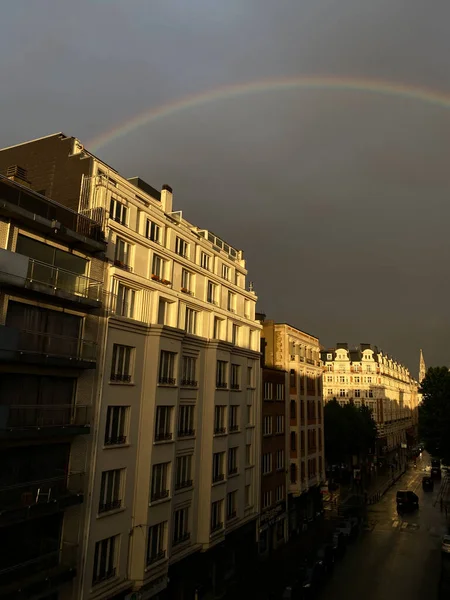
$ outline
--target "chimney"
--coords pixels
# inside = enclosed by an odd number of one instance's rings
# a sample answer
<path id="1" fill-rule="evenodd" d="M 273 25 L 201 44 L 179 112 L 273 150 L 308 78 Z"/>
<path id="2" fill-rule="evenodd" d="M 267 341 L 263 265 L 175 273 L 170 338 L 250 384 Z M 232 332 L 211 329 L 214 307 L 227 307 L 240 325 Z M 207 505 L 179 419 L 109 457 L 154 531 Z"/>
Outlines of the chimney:
<path id="1" fill-rule="evenodd" d="M 17 165 L 12 165 L 7 167 L 7 172 L 6 174 L 7 178 L 11 180 L 27 187 L 31 189 L 31 185 L 27 178 L 27 170 Z"/>
<path id="2" fill-rule="evenodd" d="M 168 185 L 164 183 L 161 190 L 161 201 L 162 207 L 165 213 L 171 213 L 173 209 L 172 210 L 173 196 L 173 192 L 172 188 Z"/>

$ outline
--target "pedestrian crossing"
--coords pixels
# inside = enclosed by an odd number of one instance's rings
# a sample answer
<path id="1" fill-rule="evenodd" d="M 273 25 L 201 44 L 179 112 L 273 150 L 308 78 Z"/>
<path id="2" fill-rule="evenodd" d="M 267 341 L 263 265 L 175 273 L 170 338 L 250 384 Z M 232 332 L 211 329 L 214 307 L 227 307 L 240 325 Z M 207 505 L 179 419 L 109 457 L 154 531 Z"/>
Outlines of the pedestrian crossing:
<path id="1" fill-rule="evenodd" d="M 419 530 L 427 533 L 432 536 L 441 537 L 446 534 L 446 528 L 444 525 L 438 526 L 424 526 L 413 522 L 403 521 L 397 518 L 393 518 L 390 520 L 383 521 L 375 519 L 369 519 L 365 527 L 365 531 L 387 531 L 396 530 L 400 532 L 412 533 Z"/>

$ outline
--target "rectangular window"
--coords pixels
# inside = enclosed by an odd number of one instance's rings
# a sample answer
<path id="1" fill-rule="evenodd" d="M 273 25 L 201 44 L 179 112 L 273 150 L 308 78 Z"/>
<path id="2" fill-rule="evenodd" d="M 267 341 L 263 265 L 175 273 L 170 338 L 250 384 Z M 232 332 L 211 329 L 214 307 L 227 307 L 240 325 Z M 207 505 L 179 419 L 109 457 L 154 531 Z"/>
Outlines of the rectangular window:
<path id="1" fill-rule="evenodd" d="M 231 312 L 235 312 L 235 306 L 236 298 L 235 294 L 229 291 L 228 290 L 227 301 L 227 310 Z"/>
<path id="2" fill-rule="evenodd" d="M 166 272 L 166 261 L 161 257 L 154 253 L 152 261 L 152 279 L 157 280 L 165 280 Z"/>
<path id="3" fill-rule="evenodd" d="M 146 226 L 146 237 L 152 241 L 157 243 L 161 243 L 160 235 L 161 231 L 161 229 L 159 225 L 149 219 L 147 219 Z"/>
<path id="4" fill-rule="evenodd" d="M 133 347 L 115 344 L 113 346 L 113 351 L 110 377 L 111 381 L 124 382 L 131 382 L 132 376 L 132 353 L 134 349 Z"/>
<path id="5" fill-rule="evenodd" d="M 253 463 L 252 449 L 252 445 L 250 444 L 246 444 L 246 466 L 251 466 Z"/>
<path id="6" fill-rule="evenodd" d="M 264 385 L 264 399 L 267 400 L 272 400 L 273 398 L 273 384 L 270 382 L 265 382 Z"/>
<path id="7" fill-rule="evenodd" d="M 284 500 L 285 496 L 284 489 L 284 485 L 278 485 L 276 488 L 276 502 L 280 502 Z"/>
<path id="8" fill-rule="evenodd" d="M 263 435 L 271 435 L 272 433 L 272 416 L 264 416 L 263 423 Z"/>
<path id="9" fill-rule="evenodd" d="M 223 481 L 225 477 L 224 472 L 224 460 L 225 452 L 218 452 L 213 454 L 213 472 L 212 477 L 213 483 L 220 481 Z"/>
<path id="10" fill-rule="evenodd" d="M 276 469 L 279 470 L 284 470 L 285 468 L 284 455 L 284 450 L 279 449 L 281 450 L 277 450 L 276 455 Z"/>
<path id="11" fill-rule="evenodd" d="M 211 508 L 211 533 L 215 532 L 223 528 L 223 500 L 219 500 L 212 503 Z"/>
<path id="12" fill-rule="evenodd" d="M 186 307 L 185 316 L 185 329 L 187 333 L 196 334 L 197 328 L 197 311 L 188 307 Z"/>
<path id="13" fill-rule="evenodd" d="M 356 398 L 360 398 L 361 397 L 361 393 L 360 389 L 355 389 L 354 392 Z"/>
<path id="14" fill-rule="evenodd" d="M 167 521 L 164 521 L 148 528 L 147 553 L 147 565 L 149 565 L 164 558 L 166 553 L 166 543 Z"/>
<path id="15" fill-rule="evenodd" d="M 253 421 L 253 416 L 252 405 L 247 405 L 247 425 L 250 426 L 252 425 Z"/>
<path id="16" fill-rule="evenodd" d="M 216 369 L 216 388 L 227 388 L 227 370 L 228 362 L 219 360 L 218 359 Z"/>
<path id="17" fill-rule="evenodd" d="M 262 456 L 262 474 L 264 475 L 272 472 L 272 455 L 271 453 L 267 453 Z"/>
<path id="18" fill-rule="evenodd" d="M 191 291 L 192 276 L 191 272 L 185 269 L 182 269 L 181 284 L 181 291 L 188 293 L 191 293 L 192 289 Z"/>
<path id="19" fill-rule="evenodd" d="M 237 513 L 236 506 L 237 508 L 237 493 L 236 491 L 232 491 L 227 494 L 227 520 L 229 520 L 235 518 Z"/>
<path id="20" fill-rule="evenodd" d="M 176 237 L 176 245 L 175 250 L 177 254 L 185 258 L 188 258 L 188 252 L 189 246 L 187 242 L 181 238 L 180 237 Z"/>
<path id="21" fill-rule="evenodd" d="M 369 392 L 369 397 L 372 398 L 373 398 L 373 390 L 370 389 Z"/>
<path id="22" fill-rule="evenodd" d="M 232 405 L 230 406 L 229 415 L 229 431 L 231 432 L 240 430 L 239 429 L 238 417 L 239 411 L 239 406 L 237 405 Z"/>
<path id="23" fill-rule="evenodd" d="M 155 501 L 169 497 L 169 486 L 168 481 L 169 469 L 170 463 L 168 462 L 153 465 L 152 475 L 152 479 L 151 500 Z"/>
<path id="24" fill-rule="evenodd" d="M 105 432 L 105 439 L 104 441 L 105 445 L 116 445 L 125 444 L 127 440 L 126 434 L 129 406 L 108 406 L 107 413 L 107 418 Z"/>
<path id="25" fill-rule="evenodd" d="M 189 506 L 175 511 L 174 514 L 173 544 L 174 545 L 181 543 L 190 539 L 190 534 L 188 524 L 189 510 Z"/>
<path id="26" fill-rule="evenodd" d="M 182 385 L 196 387 L 198 383 L 196 379 L 196 358 L 194 357 L 183 356 L 182 363 Z"/>
<path id="27" fill-rule="evenodd" d="M 249 484 L 245 486 L 245 507 L 247 508 L 251 506 L 252 504 L 252 493 L 251 484 Z"/>
<path id="28" fill-rule="evenodd" d="M 214 325 L 213 338 L 216 339 L 222 339 L 222 332 L 223 324 L 224 320 L 219 318 L 220 317 L 214 317 Z"/>
<path id="29" fill-rule="evenodd" d="M 238 472 L 237 457 L 237 453 L 238 449 L 237 447 L 233 447 L 228 449 L 228 476 L 233 475 L 237 473 Z"/>
<path id="30" fill-rule="evenodd" d="M 240 327 L 238 325 L 234 324 L 232 326 L 232 340 L 231 340 L 233 345 L 238 345 L 239 343 L 239 331 Z"/>
<path id="31" fill-rule="evenodd" d="M 201 267 L 207 270 L 210 270 L 210 256 L 207 254 L 203 252 L 201 252 Z"/>
<path id="32" fill-rule="evenodd" d="M 359 376 L 355 376 L 354 378 L 354 382 L 356 383 L 360 383 L 360 378 Z"/>
<path id="33" fill-rule="evenodd" d="M 236 390 L 240 389 L 240 365 L 235 364 L 231 364 L 231 389 Z"/>
<path id="34" fill-rule="evenodd" d="M 255 350 L 255 344 L 256 332 L 253 330 L 249 330 L 249 348 Z"/>
<path id="35" fill-rule="evenodd" d="M 285 388 L 284 384 L 276 384 L 276 400 L 284 400 Z"/>
<path id="36" fill-rule="evenodd" d="M 222 434 L 226 432 L 225 420 L 225 416 L 226 406 L 220 405 L 216 406 L 215 405 L 214 422 L 214 434 Z"/>
<path id="37" fill-rule="evenodd" d="M 345 383 L 345 378 L 346 380 L 345 376 L 340 376 L 339 378 L 339 382 L 344 383 Z"/>
<path id="38" fill-rule="evenodd" d="M 128 208 L 123 204 L 114 198 L 111 198 L 110 202 L 109 217 L 115 221 L 123 225 L 127 226 L 127 218 Z"/>
<path id="39" fill-rule="evenodd" d="M 172 439 L 172 413 L 173 407 L 169 406 L 158 406 L 156 410 L 155 438 L 156 441 L 166 441 Z"/>
<path id="40" fill-rule="evenodd" d="M 284 415 L 277 415 L 276 420 L 276 432 L 277 434 L 281 434 L 284 433 Z"/>
<path id="41" fill-rule="evenodd" d="M 272 492 L 270 489 L 269 491 L 265 491 L 263 494 L 262 503 L 262 508 L 265 509 L 266 509 L 272 505 Z"/>
<path id="42" fill-rule="evenodd" d="M 159 384 L 166 384 L 173 385 L 176 383 L 175 374 L 175 359 L 176 355 L 175 353 L 162 350 L 160 354 L 159 377 Z"/>
<path id="43" fill-rule="evenodd" d="M 100 541 L 95 544 L 93 578 L 92 583 L 94 585 L 115 577 L 116 573 L 116 555 L 119 536 L 113 536 Z"/>
<path id="44" fill-rule="evenodd" d="M 102 472 L 100 496 L 98 512 L 101 513 L 117 509 L 121 507 L 121 484 L 123 469 L 116 469 Z"/>
<path id="45" fill-rule="evenodd" d="M 192 477 L 191 473 L 192 463 L 192 455 L 186 455 L 184 456 L 177 457 L 176 462 L 176 474 L 175 489 L 180 489 L 192 486 Z"/>
<path id="46" fill-rule="evenodd" d="M 253 386 L 253 367 L 249 366 L 247 368 L 247 386 L 248 388 L 252 388 Z"/>
<path id="47" fill-rule="evenodd" d="M 249 319 L 251 316 L 250 301 L 247 299 L 245 299 L 244 302 L 244 316 Z"/>
<path id="48" fill-rule="evenodd" d="M 340 389 L 339 394 L 340 397 L 344 397 L 346 396 L 346 392 L 345 389 Z"/>
<path id="49" fill-rule="evenodd" d="M 367 377 L 367 381 L 368 383 L 372 383 L 372 377 Z"/>
<path id="50" fill-rule="evenodd" d="M 230 270 L 228 266 L 224 264 L 222 264 L 222 278 L 228 281 L 229 281 L 230 275 Z"/>
<path id="51" fill-rule="evenodd" d="M 194 405 L 181 405 L 179 409 L 178 435 L 178 437 L 186 437 L 195 435 L 194 424 Z"/>
<path id="52" fill-rule="evenodd" d="M 217 287 L 213 282 L 209 281 L 208 280 L 207 287 L 207 302 L 217 305 L 216 297 L 216 293 Z"/>
<path id="53" fill-rule="evenodd" d="M 161 325 L 171 325 L 171 318 L 172 308 L 173 302 L 161 298 L 159 299 L 158 312 L 157 323 Z"/>
<path id="54" fill-rule="evenodd" d="M 131 255 L 132 247 L 129 243 L 118 237 L 116 239 L 114 262 L 115 266 L 118 266 L 127 270 L 131 270 L 130 266 L 131 260 Z"/>
<path id="55" fill-rule="evenodd" d="M 132 319 L 134 316 L 135 292 L 134 290 L 120 283 L 119 282 L 116 304 L 116 315 Z"/>

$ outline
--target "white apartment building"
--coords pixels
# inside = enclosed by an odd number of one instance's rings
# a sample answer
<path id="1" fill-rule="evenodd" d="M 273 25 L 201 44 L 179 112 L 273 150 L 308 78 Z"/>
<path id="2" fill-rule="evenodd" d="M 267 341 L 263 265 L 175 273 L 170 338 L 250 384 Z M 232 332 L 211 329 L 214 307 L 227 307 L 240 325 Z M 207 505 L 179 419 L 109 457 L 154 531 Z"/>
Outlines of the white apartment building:
<path id="1" fill-rule="evenodd" d="M 79 199 L 79 211 L 101 224 L 107 241 L 104 289 L 107 322 L 98 371 L 100 392 L 98 396 L 92 474 L 83 552 L 77 599 L 106 600 L 118 594 L 139 590 L 142 598 L 155 597 L 167 587 L 168 576 L 176 586 L 178 577 L 169 575 L 185 558 L 213 549 L 249 523 L 256 523 L 259 507 L 259 453 L 260 373 L 260 325 L 255 319 L 256 294 L 246 288 L 247 271 L 243 254 L 209 231 L 194 226 L 172 209 L 172 191 L 167 185 L 159 192 L 138 178 L 128 180 L 84 149 L 78 140 L 59 134 L 17 146 L 9 159 L 0 151 L 0 164 L 13 158 L 28 169 L 45 173 L 49 164 L 64 163 L 59 175 L 61 188 L 72 179 L 71 203 Z M 51 183 L 55 197 L 62 196 L 52 178 Z M 177 597 L 175 588 L 169 597 Z"/>
<path id="2" fill-rule="evenodd" d="M 413 428 L 418 400 L 418 385 L 406 367 L 370 344 L 361 344 L 354 348 L 349 348 L 348 344 L 337 344 L 336 348 L 321 351 L 324 366 L 323 385 L 325 402 L 335 398 L 342 405 L 352 402 L 357 406 L 366 405 L 371 409 L 377 425 L 379 438 L 385 440 L 386 451 L 392 451 L 406 441 L 407 434 Z"/>

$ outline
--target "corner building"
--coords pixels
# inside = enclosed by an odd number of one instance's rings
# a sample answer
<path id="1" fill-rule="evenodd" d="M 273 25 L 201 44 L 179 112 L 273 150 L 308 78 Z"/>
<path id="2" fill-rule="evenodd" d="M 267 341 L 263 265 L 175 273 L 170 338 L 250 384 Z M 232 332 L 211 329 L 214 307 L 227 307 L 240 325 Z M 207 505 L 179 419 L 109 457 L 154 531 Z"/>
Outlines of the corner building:
<path id="1" fill-rule="evenodd" d="M 34 175 L 42 194 L 48 193 L 92 220 L 103 230 L 107 242 L 104 293 L 107 305 L 106 324 L 98 370 L 99 388 L 89 501 L 76 599 L 124 598 L 136 591 L 138 598 L 191 598 L 208 594 L 220 595 L 239 564 L 255 548 L 260 486 L 258 453 L 260 413 L 260 325 L 255 319 L 256 296 L 246 285 L 247 272 L 243 254 L 214 234 L 188 223 L 172 205 L 172 190 L 166 185 L 160 192 L 139 178 L 128 180 L 86 150 L 77 139 L 57 134 L 0 151 L 0 172 L 17 163 Z"/>
<path id="2" fill-rule="evenodd" d="M 288 371 L 289 399 L 289 440 L 288 495 L 289 535 L 294 536 L 300 533 L 305 519 L 313 518 L 316 512 L 321 506 L 320 486 L 324 479 L 324 448 L 322 387 L 321 382 L 322 372 L 319 339 L 285 323 L 276 323 L 260 315 L 263 331 L 266 364 Z"/>

